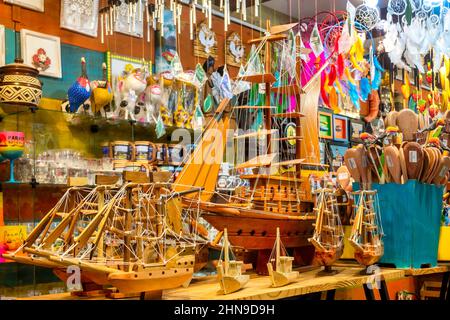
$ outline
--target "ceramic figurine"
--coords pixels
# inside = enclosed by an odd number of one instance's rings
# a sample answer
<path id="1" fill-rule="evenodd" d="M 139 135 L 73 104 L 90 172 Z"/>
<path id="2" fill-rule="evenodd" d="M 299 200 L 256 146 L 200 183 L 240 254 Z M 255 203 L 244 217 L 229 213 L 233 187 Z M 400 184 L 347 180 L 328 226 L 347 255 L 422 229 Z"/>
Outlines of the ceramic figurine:
<path id="1" fill-rule="evenodd" d="M 138 100 L 138 98 L 144 91 L 146 87 L 145 68 L 143 69 L 135 69 L 126 74 L 124 78 L 119 81 L 117 88 L 119 91 L 120 107 L 126 108 L 126 119 L 131 118 L 131 120 L 135 120 L 134 114 L 135 110 L 134 109 Z"/>
<path id="2" fill-rule="evenodd" d="M 112 102 L 113 96 L 111 86 L 107 80 L 106 71 L 106 64 L 104 63 L 102 64 L 103 74 L 103 80 L 96 80 L 91 82 L 91 86 L 92 90 L 91 99 L 92 110 L 94 114 L 101 112 L 102 115 L 106 115 L 103 108 L 107 106 Z"/>
<path id="3" fill-rule="evenodd" d="M 149 123 L 156 122 L 157 116 L 157 112 L 160 108 L 162 101 L 162 94 L 161 89 L 159 85 L 153 84 L 155 85 L 150 85 L 146 87 L 144 101 L 146 112 L 146 121 Z"/>
<path id="4" fill-rule="evenodd" d="M 72 85 L 68 90 L 69 110 L 73 113 L 77 112 L 80 106 L 90 97 L 91 93 L 90 83 L 86 71 L 86 62 L 84 56 L 81 59 L 81 75 Z"/>

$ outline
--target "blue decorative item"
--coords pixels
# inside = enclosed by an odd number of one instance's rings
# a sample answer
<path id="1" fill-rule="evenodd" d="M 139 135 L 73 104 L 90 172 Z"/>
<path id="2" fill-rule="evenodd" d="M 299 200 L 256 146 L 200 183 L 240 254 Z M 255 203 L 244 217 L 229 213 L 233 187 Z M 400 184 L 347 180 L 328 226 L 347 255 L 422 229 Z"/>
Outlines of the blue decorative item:
<path id="1" fill-rule="evenodd" d="M 397 268 L 419 268 L 423 265 L 437 266 L 438 249 L 443 201 L 442 203 L 443 186 L 439 186 L 421 183 L 416 180 L 410 180 L 404 184 L 386 183 L 388 184 L 379 184 L 373 183 L 372 188 L 378 191 L 382 225 L 385 236 L 383 239 L 384 245 L 384 254 L 379 263 L 392 264 Z M 404 199 L 408 201 L 399 201 L 399 194 Z M 356 184 L 354 184 L 354 191 L 360 187 Z"/>
<path id="2" fill-rule="evenodd" d="M 384 68 L 381 66 L 376 56 L 374 54 L 373 59 L 373 60 L 375 68 L 375 76 L 372 82 L 372 90 L 378 90 L 381 84 L 382 74 L 384 72 L 385 72 Z"/>
<path id="3" fill-rule="evenodd" d="M 365 102 L 365 100 L 366 102 L 371 91 L 371 87 L 370 82 L 368 78 L 365 77 L 360 80 L 360 90 L 361 100 Z"/>
<path id="4" fill-rule="evenodd" d="M 68 90 L 68 96 L 70 112 L 75 113 L 78 109 L 91 95 L 90 84 L 86 71 L 86 64 L 84 56 L 81 60 L 81 65 L 82 69 L 81 72 L 81 76 L 77 80 Z"/>
<path id="5" fill-rule="evenodd" d="M 351 100 L 353 104 L 356 108 L 358 111 L 360 108 L 359 95 L 355 84 L 354 84 L 349 81 L 348 82 L 349 89 L 348 92 Z"/>

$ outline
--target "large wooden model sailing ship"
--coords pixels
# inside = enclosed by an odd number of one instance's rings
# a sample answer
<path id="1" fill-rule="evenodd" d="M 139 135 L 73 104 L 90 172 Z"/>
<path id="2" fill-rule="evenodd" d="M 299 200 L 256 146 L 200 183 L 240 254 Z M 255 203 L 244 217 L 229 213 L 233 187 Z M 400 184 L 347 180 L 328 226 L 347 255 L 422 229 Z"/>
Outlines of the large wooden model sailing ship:
<path id="1" fill-rule="evenodd" d="M 300 98 L 306 90 L 315 89 L 306 97 L 314 110 L 308 120 L 316 125 L 317 119 L 317 103 L 319 94 L 320 78 L 314 76 L 309 83 L 302 87 L 299 77 L 300 62 L 297 62 L 300 50 L 300 39 L 290 30 L 298 24 L 292 24 L 273 27 L 268 22 L 267 27 L 268 33 L 262 38 L 251 40 L 250 43 L 259 45 L 247 63 L 247 70 L 242 72 L 235 83 L 238 85 L 242 82 L 264 86 L 266 92 L 264 102 L 240 106 L 242 99 L 234 99 L 232 107 L 229 99 L 223 99 L 216 111 L 215 117 L 210 121 L 198 146 L 174 183 L 174 191 L 180 191 L 194 186 L 204 188 L 200 197 L 200 207 L 203 211 L 201 216 L 218 230 L 228 229 L 229 240 L 233 245 L 250 250 L 265 250 L 263 268 L 275 240 L 277 226 L 281 231 L 281 239 L 287 248 L 308 248 L 310 257 L 304 259 L 306 264 L 311 262 L 314 249 L 307 240 L 312 234 L 314 217 L 312 210 L 313 202 L 309 203 L 304 202 L 305 182 L 300 173 L 306 157 L 302 158 L 301 145 L 302 136 L 301 119 L 304 115 L 299 111 L 303 104 Z M 253 168 L 253 173 L 241 175 L 241 178 L 248 180 L 251 185 L 232 196 L 219 194 L 215 190 L 216 181 L 224 153 L 226 132 L 230 125 L 231 112 L 236 112 L 236 122 L 250 127 L 248 119 L 250 114 L 262 120 L 253 131 L 234 137 L 236 141 L 253 138 L 260 144 L 264 137 L 265 148 L 261 146 L 257 156 L 237 165 L 235 169 Z M 276 45 L 284 52 L 290 49 L 292 61 L 289 71 L 281 62 L 278 80 L 271 71 L 271 44 Z M 295 135 L 279 137 L 286 121 L 295 124 Z M 291 99 L 296 98 L 296 103 L 285 109 L 278 105 L 278 99 Z M 278 149 L 285 150 L 287 143 L 295 145 L 295 151 L 288 155 L 276 153 Z M 317 146 L 318 153 L 318 135 L 313 135 L 308 144 Z M 259 63 L 259 51 L 264 48 L 265 63 Z M 204 155 L 211 155 L 206 164 L 203 159 Z M 308 164 L 315 169 L 320 165 Z M 267 270 L 256 269 L 260 274 Z M 272 86 L 276 80 L 279 86 Z M 314 160 L 319 161 L 320 156 Z M 316 70 L 319 75 L 321 70 Z"/>
<path id="2" fill-rule="evenodd" d="M 271 256 L 267 265 L 268 270 L 271 281 L 273 287 L 278 287 L 286 285 L 298 278 L 300 272 L 292 270 L 292 263 L 294 258 L 287 256 L 286 251 L 284 247 L 281 242 L 280 235 L 280 231 L 277 227 L 276 241 Z M 273 264 L 275 264 L 275 270 L 273 265 Z"/>
<path id="3" fill-rule="evenodd" d="M 332 189 L 322 188 L 317 191 L 318 195 L 316 201 L 316 206 L 314 209 L 317 215 L 315 225 L 314 236 L 308 240 L 315 246 L 315 261 L 319 264 L 325 266 L 325 270 L 330 271 L 330 266 L 343 254 L 343 241 L 344 233 L 336 205 L 337 201 Z"/>
<path id="4" fill-rule="evenodd" d="M 193 192 L 198 193 L 198 189 L 177 193 L 170 192 L 166 184 L 156 183 L 134 183 L 128 182 L 121 186 L 98 186 L 90 190 L 86 188 L 70 188 L 59 202 L 40 222 L 25 241 L 22 247 L 13 254 L 5 255 L 9 259 L 59 270 L 63 270 L 70 266 L 77 266 L 81 269 L 82 279 L 101 285 L 111 285 L 123 293 L 156 292 L 188 284 L 194 271 L 196 238 L 189 230 L 192 226 L 193 215 L 198 214 L 198 208 L 182 208 L 181 195 Z M 64 271 L 56 274 L 64 276 Z M 20 252 L 28 253 L 23 256 Z"/>
<path id="5" fill-rule="evenodd" d="M 236 291 L 242 288 L 249 280 L 249 275 L 242 275 L 242 267 L 243 263 L 242 261 L 230 260 L 230 252 L 233 254 L 232 250 L 231 250 L 228 238 L 227 229 L 224 229 L 223 241 L 223 245 L 219 262 L 217 266 L 217 274 L 219 282 L 221 289 L 220 293 L 224 294 L 228 294 Z"/>

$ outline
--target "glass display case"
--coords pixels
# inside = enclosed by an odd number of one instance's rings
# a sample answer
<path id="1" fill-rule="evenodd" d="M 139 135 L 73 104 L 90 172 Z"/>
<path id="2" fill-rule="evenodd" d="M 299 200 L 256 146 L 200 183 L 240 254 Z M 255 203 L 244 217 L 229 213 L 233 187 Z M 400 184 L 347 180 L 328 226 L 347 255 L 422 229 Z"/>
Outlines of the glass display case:
<path id="1" fill-rule="evenodd" d="M 39 221 L 57 202 L 68 188 L 68 182 L 74 178 L 84 178 L 88 185 L 93 185 L 97 174 L 115 174 L 120 166 L 114 163 L 114 154 L 110 148 L 114 141 L 129 142 L 132 146 L 137 141 L 150 142 L 146 145 L 163 146 L 169 151 L 174 127 L 168 127 L 164 136 L 157 139 L 155 131 L 155 125 L 138 123 L 125 120 L 114 120 L 82 114 L 71 114 L 42 107 L 36 110 L 18 106 L 10 106 L 2 105 L 0 111 L 0 132 L 22 132 L 24 136 L 23 154 L 14 161 L 14 182 L 8 181 L 10 176 L 10 161 L 5 159 L 0 163 L 0 250 L 16 250 Z M 0 263 L 0 298 L 3 298 L 45 294 L 65 290 L 65 285 L 48 269 L 30 265 L 20 264 L 3 259 Z M 154 166 L 160 166 L 162 170 L 172 164 L 169 155 L 160 162 L 155 161 Z M 176 155 L 176 165 L 180 164 L 180 155 Z M 180 148 L 181 152 L 186 152 L 187 148 Z M 194 135 L 192 130 L 187 130 L 190 134 Z M 122 171 L 128 166 L 124 164 Z"/>

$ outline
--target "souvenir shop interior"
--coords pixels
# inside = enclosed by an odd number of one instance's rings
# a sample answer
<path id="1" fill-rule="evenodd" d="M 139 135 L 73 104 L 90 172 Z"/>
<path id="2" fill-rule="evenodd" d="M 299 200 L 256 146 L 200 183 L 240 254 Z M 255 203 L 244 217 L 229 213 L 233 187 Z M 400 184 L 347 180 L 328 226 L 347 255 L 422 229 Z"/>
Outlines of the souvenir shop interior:
<path id="1" fill-rule="evenodd" d="M 309 299 L 320 300 L 450 300 L 450 0 L 0 0 L 0 300 L 156 299 L 161 300 Z"/>

